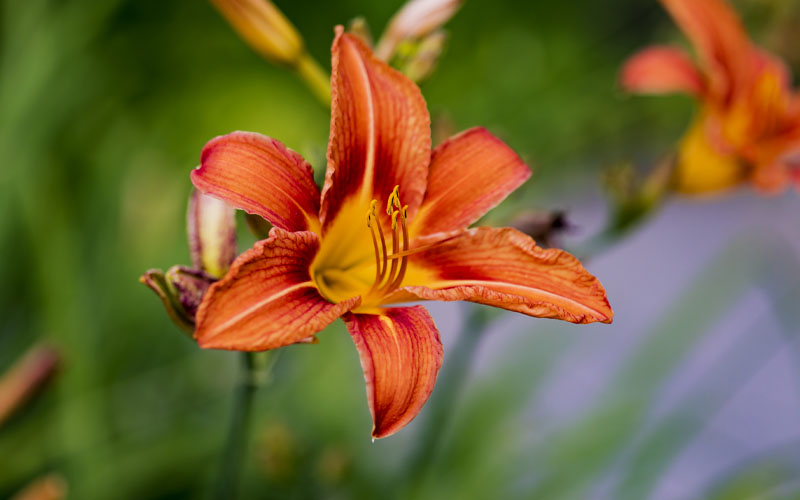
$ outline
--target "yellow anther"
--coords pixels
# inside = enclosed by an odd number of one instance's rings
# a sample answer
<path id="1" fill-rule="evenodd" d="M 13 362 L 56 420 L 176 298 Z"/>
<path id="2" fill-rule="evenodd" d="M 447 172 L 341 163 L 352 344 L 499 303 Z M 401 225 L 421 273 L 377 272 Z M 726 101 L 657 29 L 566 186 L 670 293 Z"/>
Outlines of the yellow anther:
<path id="1" fill-rule="evenodd" d="M 371 203 L 369 208 L 366 213 L 367 225 L 368 228 L 371 228 L 371 221 L 373 217 L 377 217 L 376 212 L 376 210 L 377 200 L 373 199 Z"/>
<path id="2" fill-rule="evenodd" d="M 407 219 L 407 213 L 408 205 L 404 205 L 402 208 L 403 219 Z"/>
<path id="3" fill-rule="evenodd" d="M 387 215 L 391 215 L 393 207 L 400 208 L 399 195 L 399 185 L 396 185 L 394 188 L 387 201 L 387 205 L 386 210 Z"/>

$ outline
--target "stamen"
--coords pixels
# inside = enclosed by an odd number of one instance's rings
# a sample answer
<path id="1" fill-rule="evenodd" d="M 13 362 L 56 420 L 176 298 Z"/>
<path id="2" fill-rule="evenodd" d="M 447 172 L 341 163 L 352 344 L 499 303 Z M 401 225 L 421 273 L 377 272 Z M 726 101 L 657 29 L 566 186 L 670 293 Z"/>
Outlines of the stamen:
<path id="1" fill-rule="evenodd" d="M 407 252 L 409 247 L 409 237 L 407 225 L 407 204 L 401 208 L 401 221 L 403 240 L 403 253 Z M 390 291 L 400 286 L 406 272 L 408 260 L 408 256 L 407 255 L 402 258 L 399 272 L 388 288 Z M 394 252 L 396 255 L 398 252 Z"/>
<path id="2" fill-rule="evenodd" d="M 399 252 L 399 235 L 397 229 L 397 217 L 399 212 L 394 211 L 391 213 L 392 227 L 392 254 L 395 254 Z M 397 259 L 392 260 L 391 266 L 385 286 L 381 288 L 384 292 L 390 287 L 394 280 L 395 273 L 398 266 Z"/>
<path id="3" fill-rule="evenodd" d="M 375 214 L 375 207 L 377 203 L 377 200 L 373 200 L 369 209 L 366 215 L 367 217 L 367 227 L 370 229 L 375 257 L 376 265 L 376 274 L 375 281 L 376 283 L 380 281 L 382 275 L 381 270 L 385 268 L 387 263 L 385 256 L 385 253 L 379 253 L 377 241 L 375 234 L 375 230 L 372 226 L 372 218 Z M 376 216 L 376 223 L 380 224 Z"/>
<path id="4" fill-rule="evenodd" d="M 399 185 L 396 185 L 394 188 L 387 201 L 386 213 L 391 216 L 394 208 L 400 208 L 399 197 Z"/>
<path id="5" fill-rule="evenodd" d="M 376 258 L 376 277 L 374 282 L 368 293 L 369 294 L 376 290 L 384 278 L 388 267 L 388 256 L 385 239 L 379 217 L 378 217 L 376 209 L 378 201 L 373 199 L 370 205 L 369 214 L 375 219 L 375 223 L 381 244 L 379 254 L 375 237 L 374 230 L 370 225 L 371 234 L 373 241 Z"/>
<path id="6" fill-rule="evenodd" d="M 371 303 L 377 302 L 384 296 L 396 290 L 402 283 L 408 267 L 408 257 L 415 253 L 426 250 L 433 245 L 428 245 L 409 251 L 410 241 L 408 226 L 408 206 L 400 204 L 399 186 L 395 186 L 387 201 L 386 212 L 389 217 L 392 231 L 392 244 L 391 253 L 387 251 L 386 241 L 383 234 L 381 221 L 376 212 L 377 200 L 373 200 L 367 214 L 367 221 L 373 241 L 373 247 L 376 257 L 376 276 L 375 281 L 366 296 L 364 302 Z M 376 230 L 381 242 L 380 249 L 375 234 Z M 388 265 L 391 260 L 391 266 Z"/>

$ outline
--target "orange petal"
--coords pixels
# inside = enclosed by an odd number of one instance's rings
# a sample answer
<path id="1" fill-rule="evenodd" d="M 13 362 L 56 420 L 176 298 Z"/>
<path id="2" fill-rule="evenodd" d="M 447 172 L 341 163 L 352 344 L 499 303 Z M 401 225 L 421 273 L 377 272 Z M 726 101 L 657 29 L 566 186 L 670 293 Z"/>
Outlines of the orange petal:
<path id="1" fill-rule="evenodd" d="M 704 83 L 703 78 L 694 64 L 684 52 L 676 48 L 655 46 L 643 50 L 631 57 L 625 64 L 621 73 L 620 82 L 623 88 L 630 92 L 655 94 L 668 93 L 686 93 L 698 96 L 704 92 Z"/>
<path id="2" fill-rule="evenodd" d="M 528 236 L 512 228 L 486 228 L 480 227 L 460 232 L 424 251 L 411 257 L 411 269 L 400 293 L 390 298 L 391 302 L 409 300 L 408 294 L 426 300 L 465 300 L 494 306 L 538 317 L 562 319 L 574 323 L 611 322 L 613 314 L 602 286 L 596 278 L 584 269 L 580 262 L 567 252 L 557 249 L 542 249 Z"/>
<path id="3" fill-rule="evenodd" d="M 355 297 L 336 304 L 330 303 L 320 295 L 309 273 L 309 266 L 319 248 L 319 239 L 314 232 L 288 232 L 274 227 L 268 239 L 257 242 L 255 246 L 237 258 L 228 274 L 220 281 L 212 285 L 206 293 L 196 315 L 195 338 L 201 347 L 206 348 L 252 351 L 272 349 L 302 341 L 323 329 L 344 313 L 360 304 L 360 297 Z"/>
<path id="4" fill-rule="evenodd" d="M 400 185 L 400 193 L 403 203 L 408 205 L 409 217 L 414 215 L 424 196 L 430 158 L 430 119 L 425 102 L 417 86 L 409 79 L 376 58 L 361 40 L 343 32 L 341 27 L 337 27 L 337 35 L 332 46 L 332 106 L 331 129 L 328 150 L 328 167 L 322 195 L 321 219 L 326 230 L 335 219 L 345 201 L 352 200 L 365 210 L 374 197 L 384 203 L 396 185 Z"/>
<path id="5" fill-rule="evenodd" d="M 358 350 L 367 386 L 367 397 L 374 424 L 372 434 L 374 438 L 386 437 L 398 431 L 407 424 L 417 415 L 432 391 L 442 362 L 443 352 L 438 330 L 426 309 L 421 306 L 388 309 L 381 315 L 347 313 L 343 318 Z"/>
<path id="6" fill-rule="evenodd" d="M 530 177 L 531 171 L 514 151 L 484 128 L 479 127 L 468 130 L 449 139 L 436 147 L 432 154 L 427 192 L 420 212 L 413 222 L 412 233 L 417 236 L 466 228 L 499 203 Z"/>
<path id="7" fill-rule="evenodd" d="M 737 14 L 725 0 L 661 0 L 664 5 L 692 43 L 699 56 L 709 69 L 712 80 L 713 91 L 717 95 L 725 96 L 730 92 L 734 92 L 749 82 L 754 61 L 754 51 L 746 32 L 742 26 Z"/>
<path id="8" fill-rule="evenodd" d="M 314 182 L 312 168 L 300 155 L 284 146 L 281 142 L 261 134 L 246 132 L 234 132 L 214 139 L 207 143 L 202 152 L 200 166 L 191 173 L 192 182 L 200 191 L 223 200 L 232 206 L 263 217 L 279 228 L 291 231 L 318 230 L 319 190 Z"/>
<path id="9" fill-rule="evenodd" d="M 751 153 L 754 160 L 754 167 L 750 174 L 750 183 L 763 194 L 782 194 L 786 188 L 793 185 L 799 185 L 800 177 L 800 126 L 798 128 L 764 143 L 758 144 Z"/>

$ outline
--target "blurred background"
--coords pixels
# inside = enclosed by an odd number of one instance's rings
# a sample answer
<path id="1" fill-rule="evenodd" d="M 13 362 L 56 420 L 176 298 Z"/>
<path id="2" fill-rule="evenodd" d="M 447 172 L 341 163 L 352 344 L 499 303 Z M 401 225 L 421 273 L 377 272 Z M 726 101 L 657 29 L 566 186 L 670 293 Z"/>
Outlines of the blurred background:
<path id="1" fill-rule="evenodd" d="M 478 336 L 465 324 L 474 306 L 436 303 L 430 308 L 444 338 L 445 362 L 439 383 L 419 417 L 397 435 L 374 443 L 359 360 L 341 321 L 320 335 L 320 344 L 284 347 L 274 360 L 270 382 L 257 393 L 241 491 L 241 498 L 402 498 L 691 499 L 800 498 L 800 197 L 796 192 L 765 198 L 746 188 L 730 196 L 702 200 L 675 198 L 624 239 L 587 258 L 586 265 L 604 283 L 616 315 L 613 325 L 577 326 L 506 313 L 492 314 L 486 335 Z M 0 498 L 9 498 L 36 479 L 56 473 L 72 499 L 206 499 L 217 475 L 239 365 L 235 354 L 200 350 L 171 324 L 156 296 L 137 281 L 145 269 L 189 262 L 184 220 L 192 170 L 207 139 L 235 130 L 252 130 L 278 138 L 323 170 L 330 112 L 289 72 L 266 62 L 245 45 L 209 2 L 140 0 L 1 0 L 0 61 L 0 374 L 7 371 L 41 340 L 58 354 L 58 367 L 45 389 L 0 423 Z M 685 43 L 679 32 L 655 0 L 540 2 L 468 0 L 447 28 L 451 37 L 437 71 L 421 88 L 439 127 L 456 131 L 481 124 L 504 139 L 536 169 L 534 177 L 489 218 L 502 224 L 530 210 L 565 210 L 573 226 L 560 244 L 577 251 L 604 226 L 608 207 L 602 181 L 609 168 L 627 162 L 646 171 L 672 150 L 692 116 L 693 103 L 685 97 L 625 97 L 615 83 L 624 58 L 651 42 Z M 377 35 L 402 1 L 275 1 L 303 34 L 310 53 L 328 69 L 333 26 L 363 15 Z M 800 6 L 793 0 L 735 1 L 754 39 L 800 69 Z M 242 232 L 240 251 L 254 241 Z"/>

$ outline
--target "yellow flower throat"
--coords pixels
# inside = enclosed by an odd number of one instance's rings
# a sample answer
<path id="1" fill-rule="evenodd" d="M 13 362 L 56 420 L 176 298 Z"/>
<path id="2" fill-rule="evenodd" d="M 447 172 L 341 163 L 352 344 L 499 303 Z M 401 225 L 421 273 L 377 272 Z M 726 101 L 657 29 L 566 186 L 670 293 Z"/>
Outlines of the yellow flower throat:
<path id="1" fill-rule="evenodd" d="M 399 186 L 395 186 L 387 201 L 386 213 L 390 220 L 391 232 L 385 232 L 377 209 L 378 200 L 373 199 L 365 213 L 367 233 L 361 224 L 351 224 L 358 211 L 355 205 L 343 207 L 337 219 L 323 239 L 320 251 L 311 268 L 312 276 L 320 291 L 330 302 L 340 302 L 355 296 L 361 296 L 362 302 L 359 311 L 374 309 L 383 303 L 383 299 L 401 286 L 408 269 L 408 256 L 422 249 L 410 251 L 407 206 L 400 203 Z M 366 233 L 371 239 L 372 255 L 364 249 L 369 248 Z"/>

